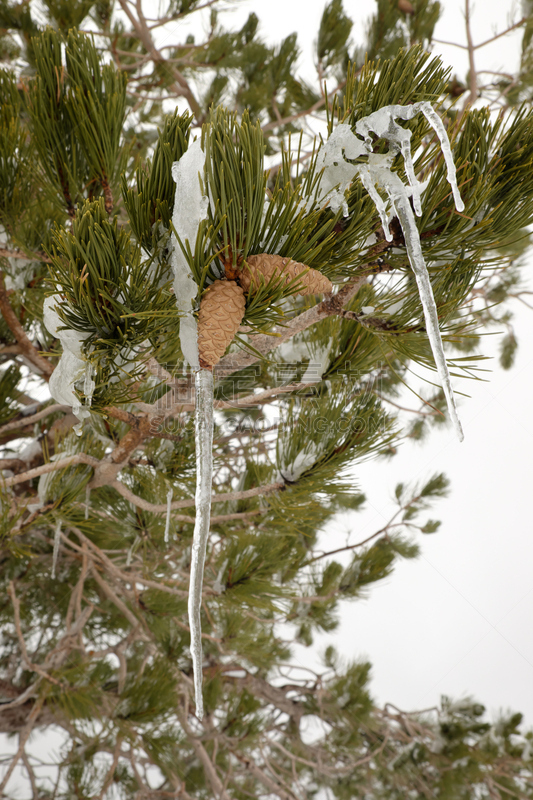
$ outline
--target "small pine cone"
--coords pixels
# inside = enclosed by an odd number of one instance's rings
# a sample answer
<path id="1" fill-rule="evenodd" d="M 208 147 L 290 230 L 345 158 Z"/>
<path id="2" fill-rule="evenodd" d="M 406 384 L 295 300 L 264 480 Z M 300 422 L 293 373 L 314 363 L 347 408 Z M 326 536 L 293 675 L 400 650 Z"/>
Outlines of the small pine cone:
<path id="1" fill-rule="evenodd" d="M 209 368 L 216 365 L 233 339 L 239 327 L 245 312 L 245 300 L 242 288 L 234 281 L 216 280 L 204 293 L 201 300 L 198 318 L 198 344 L 200 367 Z"/>
<path id="2" fill-rule="evenodd" d="M 408 14 L 414 14 L 415 12 L 413 6 L 409 0 L 398 0 L 398 9 L 402 12 Z"/>
<path id="3" fill-rule="evenodd" d="M 261 284 L 261 275 L 267 284 L 273 277 L 285 276 L 285 286 L 299 276 L 298 283 L 303 286 L 296 294 L 305 295 L 331 292 L 333 287 L 330 281 L 318 271 L 303 264 L 282 256 L 263 253 L 250 256 L 243 264 L 239 277 L 240 284 L 247 294 L 253 282 L 257 288 Z"/>

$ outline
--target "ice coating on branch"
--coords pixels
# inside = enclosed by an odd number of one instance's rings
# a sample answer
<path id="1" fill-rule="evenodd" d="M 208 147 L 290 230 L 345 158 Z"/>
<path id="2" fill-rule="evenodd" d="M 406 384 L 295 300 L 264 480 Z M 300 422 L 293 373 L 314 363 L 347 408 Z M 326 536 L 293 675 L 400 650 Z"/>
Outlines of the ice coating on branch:
<path id="1" fill-rule="evenodd" d="M 409 198 L 411 197 L 416 214 L 421 215 L 421 195 L 426 186 L 416 179 L 410 144 L 411 132 L 397 124 L 396 119 L 411 120 L 418 112 L 423 114 L 439 138 L 447 170 L 447 179 L 451 187 L 456 207 L 459 212 L 464 211 L 464 204 L 460 195 L 451 148 L 443 122 L 428 102 L 424 101 L 407 106 L 393 105 L 384 107 L 356 122 L 356 132 L 364 141 L 358 138 L 347 124 L 339 125 L 322 149 L 317 161 L 318 169 L 323 168 L 318 206 L 326 200 L 335 213 L 342 204 L 347 214 L 347 208 L 344 193 L 357 175 L 374 203 L 379 214 L 387 240 L 392 240 L 389 228 L 388 205 L 378 191 L 378 186 L 386 192 L 394 213 L 398 217 L 404 236 L 409 260 L 415 276 L 425 318 L 427 333 L 452 421 L 460 442 L 464 437 L 457 411 L 439 327 L 438 314 L 427 268 L 421 247 L 420 236 Z M 398 152 L 402 153 L 409 185 L 405 185 L 392 169 L 393 159 Z M 389 151 L 384 154 L 374 154 L 371 132 L 389 142 Z M 367 164 L 350 164 L 346 159 L 352 159 L 360 155 L 367 155 Z"/>
<path id="2" fill-rule="evenodd" d="M 196 477 L 195 509 L 196 513 L 191 552 L 190 581 L 188 603 L 188 610 L 191 642 L 190 647 L 193 664 L 196 710 L 197 719 L 203 718 L 202 669 L 201 612 L 203 575 L 207 543 L 209 535 L 212 485 L 213 407 L 213 372 L 202 368 L 195 373 L 196 400 L 195 415 Z"/>
<path id="3" fill-rule="evenodd" d="M 168 544 L 169 536 L 170 525 L 171 513 L 171 505 L 172 501 L 173 493 L 172 489 L 169 489 L 167 493 L 167 504 L 166 521 L 164 535 L 164 542 Z"/>
<path id="4" fill-rule="evenodd" d="M 52 571 L 51 576 L 54 580 L 56 576 L 56 568 L 60 545 L 61 535 L 61 526 L 62 528 L 61 520 L 58 520 L 56 524 L 54 539 L 53 552 Z"/>
<path id="5" fill-rule="evenodd" d="M 344 194 L 352 182 L 357 168 L 352 164 L 346 161 L 345 158 L 354 159 L 367 153 L 367 146 L 353 134 L 350 125 L 343 123 L 337 126 L 318 154 L 317 170 L 324 169 L 320 184 L 320 195 L 317 199 L 319 207 L 327 203 L 335 214 L 342 206 L 344 216 L 348 216 L 348 208 Z M 311 199 L 308 203 L 308 211 L 314 204 Z"/>
<path id="6" fill-rule="evenodd" d="M 452 189 L 455 205 L 459 212 L 464 211 L 464 205 L 457 185 L 456 170 L 446 129 L 441 119 L 428 101 L 421 102 L 406 106 L 396 105 L 387 106 L 363 118 L 356 123 L 356 132 L 365 138 L 368 153 L 372 153 L 372 143 L 370 131 L 390 142 L 393 146 L 393 150 L 401 151 L 404 158 L 407 176 L 413 191 L 413 202 L 417 215 L 421 215 L 420 198 L 420 193 L 422 186 L 415 177 L 410 146 L 411 132 L 401 127 L 395 121 L 396 117 L 409 122 L 418 112 L 423 114 L 435 132 L 439 140 L 447 169 L 447 179 Z"/>
<path id="7" fill-rule="evenodd" d="M 84 388 L 88 389 L 88 406 L 95 386 L 92 376 L 92 366 L 83 358 L 82 346 L 89 334 L 65 328 L 56 310 L 57 306 L 63 304 L 59 295 L 54 295 L 45 299 L 43 306 L 43 321 L 45 326 L 52 335 L 60 340 L 63 350 L 61 357 L 49 381 L 49 388 L 51 396 L 59 403 L 71 406 L 73 412 L 81 422 L 90 415 L 88 409 L 83 406 L 76 394 L 74 388 L 76 382 L 84 378 Z"/>
<path id="8" fill-rule="evenodd" d="M 201 142 L 198 138 L 188 149 L 178 162 L 173 163 L 172 175 L 176 185 L 174 208 L 172 220 L 175 232 L 184 246 L 189 243 L 190 250 L 194 255 L 199 224 L 208 217 L 209 199 L 202 192 L 199 178 L 204 176 L 205 155 L 201 147 Z M 177 307 L 182 315 L 180 319 L 180 342 L 184 359 L 194 368 L 198 368 L 197 324 L 193 312 L 193 305 L 198 293 L 198 288 L 186 258 L 174 233 L 172 237 L 173 246 L 172 263 L 174 274 L 174 290 Z"/>

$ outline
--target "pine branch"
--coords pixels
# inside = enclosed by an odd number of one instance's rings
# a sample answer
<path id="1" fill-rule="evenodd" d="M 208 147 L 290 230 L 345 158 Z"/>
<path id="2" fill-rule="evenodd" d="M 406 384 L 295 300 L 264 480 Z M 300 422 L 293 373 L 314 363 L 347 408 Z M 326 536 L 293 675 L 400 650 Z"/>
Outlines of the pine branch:
<path id="1" fill-rule="evenodd" d="M 32 344 L 10 304 L 7 291 L 5 285 L 3 272 L 0 269 L 0 310 L 7 324 L 14 336 L 24 354 L 41 373 L 43 373 L 47 380 L 53 372 L 54 368 L 50 362 L 39 354 L 37 348 Z"/>
<path id="2" fill-rule="evenodd" d="M 0 436 L 1 434 L 15 430 L 19 430 L 21 427 L 25 428 L 43 419 L 52 414 L 60 412 L 65 412 L 67 413 L 71 411 L 71 407 L 66 405 L 58 404 L 53 404 L 30 416 L 20 416 L 16 419 L 11 421 L 0 427 Z"/>
<path id="3" fill-rule="evenodd" d="M 24 251 L 17 249 L 0 248 L 0 258 L 11 258 L 29 260 L 33 259 L 47 263 L 52 263 L 52 259 L 45 253 L 41 251 L 31 252 Z"/>
<path id="4" fill-rule="evenodd" d="M 23 636 L 20 617 L 20 602 L 16 596 L 14 582 L 10 581 L 8 585 L 8 593 L 12 601 L 14 613 L 14 621 L 18 640 L 22 655 L 23 660 L 28 670 L 34 672 L 42 678 L 57 686 L 61 685 L 60 681 L 50 675 L 43 669 L 39 665 L 32 662 L 27 651 L 26 644 Z"/>
<path id="5" fill-rule="evenodd" d="M 273 483 L 238 492 L 221 493 L 212 495 L 211 499 L 211 503 L 236 501 L 258 496 L 264 496 L 285 489 L 285 483 Z M 111 485 L 123 496 L 138 507 L 153 513 L 165 513 L 167 510 L 167 504 L 154 504 L 139 497 L 130 491 L 126 486 L 118 481 L 114 481 Z M 183 508 L 196 506 L 194 499 L 175 501 L 170 504 L 171 511 Z M 186 517 L 181 518 L 173 517 L 182 521 L 194 521 L 194 518 Z M 252 512 L 245 512 L 246 516 Z"/>
<path id="6" fill-rule="evenodd" d="M 168 63 L 163 54 L 156 47 L 147 24 L 142 9 L 142 4 L 141 0 L 136 0 L 135 6 L 137 13 L 137 17 L 132 13 L 129 0 L 119 0 L 121 7 L 134 27 L 141 42 L 156 65 L 167 66 Z M 189 104 L 198 124 L 201 125 L 203 121 L 203 116 L 201 108 L 184 76 L 174 66 L 170 66 L 169 69 L 175 80 L 174 88 L 176 96 L 183 96 Z"/>
<path id="7" fill-rule="evenodd" d="M 178 710 L 178 716 L 181 725 L 192 747 L 203 766 L 212 791 L 216 800 L 231 800 L 218 776 L 216 769 L 201 741 L 194 735 L 182 711 Z"/>
<path id="8" fill-rule="evenodd" d="M 48 463 L 12 477 L 4 479 L 3 484 L 6 487 L 15 485 L 29 480 L 36 477 L 63 469 L 78 464 L 84 464 L 96 468 L 102 463 L 99 460 L 91 456 L 82 453 L 67 457 L 58 461 Z"/>
<path id="9" fill-rule="evenodd" d="M 27 742 L 40 714 L 46 698 L 43 696 L 36 701 L 30 713 L 26 724 L 24 728 L 19 734 L 19 746 L 17 751 L 13 757 L 4 777 L 0 785 L 0 795 L 3 795 L 4 790 L 18 762 L 22 756 Z"/>

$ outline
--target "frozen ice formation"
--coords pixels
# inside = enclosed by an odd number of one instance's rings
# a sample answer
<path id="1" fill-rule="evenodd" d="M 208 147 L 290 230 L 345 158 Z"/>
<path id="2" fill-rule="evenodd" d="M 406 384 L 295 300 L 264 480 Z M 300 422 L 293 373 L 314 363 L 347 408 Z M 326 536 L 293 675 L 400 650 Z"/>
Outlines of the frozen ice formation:
<path id="1" fill-rule="evenodd" d="M 63 303 L 59 295 L 53 295 L 45 299 L 43 307 L 44 317 L 44 324 L 50 333 L 60 340 L 63 350 L 61 357 L 50 379 L 49 386 L 50 393 L 57 402 L 71 406 L 74 413 L 81 422 L 90 415 L 89 408 L 95 385 L 93 378 L 93 367 L 84 357 L 82 349 L 83 344 L 90 334 L 66 328 L 55 309 Z M 83 379 L 86 404 L 82 404 L 75 392 L 75 383 Z"/>
<path id="2" fill-rule="evenodd" d="M 427 186 L 416 179 L 411 150 L 411 132 L 397 124 L 396 119 L 411 120 L 418 112 L 424 115 L 439 139 L 447 170 L 447 179 L 451 187 L 456 207 L 460 213 L 465 208 L 460 195 L 451 148 L 443 122 L 429 103 L 425 101 L 406 106 L 394 105 L 384 107 L 358 121 L 355 127 L 356 135 L 346 123 L 338 125 L 319 152 L 317 166 L 323 170 L 318 196 L 314 202 L 315 207 L 329 205 L 335 213 L 342 207 L 345 216 L 349 213 L 345 193 L 357 175 L 378 210 L 387 241 L 391 241 L 389 207 L 398 218 L 404 235 L 409 261 L 415 276 L 424 314 L 427 332 L 439 377 L 446 399 L 451 419 L 460 442 L 464 437 L 457 411 L 438 321 L 438 315 L 428 271 L 423 255 L 415 215 L 421 216 L 421 194 Z M 397 152 L 402 154 L 408 181 L 407 186 L 391 168 Z M 384 154 L 374 154 L 371 133 L 389 142 L 389 151 Z M 354 164 L 349 162 L 362 156 L 366 156 L 366 163 Z M 387 199 L 382 198 L 379 189 L 385 192 Z M 411 208 L 411 197 L 415 214 Z"/>
<path id="3" fill-rule="evenodd" d="M 173 164 L 172 173 L 176 186 L 174 208 L 172 221 L 174 229 L 184 248 L 187 243 L 194 255 L 199 225 L 208 216 L 209 200 L 202 192 L 199 176 L 203 177 L 205 164 L 205 155 L 201 147 L 201 142 L 198 138 L 179 160 Z M 189 265 L 174 232 L 172 238 L 173 243 L 172 264 L 174 275 L 174 290 L 177 307 L 182 315 L 180 319 L 180 342 L 183 356 L 193 369 L 197 369 L 199 364 L 197 338 L 197 324 L 193 312 L 193 304 L 198 294 L 198 287 L 194 279 Z"/>
<path id="4" fill-rule="evenodd" d="M 203 716 L 202 677 L 202 665 L 201 614 L 203 575 L 208 537 L 209 538 L 212 483 L 213 407 L 213 375 L 211 370 L 201 369 L 195 373 L 196 402 L 195 417 L 196 469 L 196 486 L 195 505 L 196 515 L 191 553 L 190 581 L 188 607 L 191 642 L 190 647 L 193 664 L 196 707 L 196 715 L 200 720 Z"/>

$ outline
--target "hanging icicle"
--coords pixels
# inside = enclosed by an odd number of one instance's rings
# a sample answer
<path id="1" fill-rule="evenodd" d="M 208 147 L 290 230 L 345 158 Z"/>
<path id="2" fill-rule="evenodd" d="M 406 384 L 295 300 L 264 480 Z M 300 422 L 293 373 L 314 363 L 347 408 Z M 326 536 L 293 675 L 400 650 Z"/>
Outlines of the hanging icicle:
<path id="1" fill-rule="evenodd" d="M 90 506 L 90 496 L 91 490 L 89 485 L 86 486 L 85 495 L 85 520 L 88 520 L 89 516 Z"/>
<path id="2" fill-rule="evenodd" d="M 447 179 L 451 187 L 456 207 L 459 212 L 465 210 L 457 183 L 456 172 L 450 145 L 443 122 L 427 101 L 407 106 L 393 105 L 384 107 L 356 122 L 356 132 L 364 141 L 357 137 L 346 123 L 337 126 L 319 154 L 318 167 L 324 169 L 320 185 L 321 192 L 315 206 L 323 205 L 325 200 L 335 212 L 342 206 L 346 217 L 347 209 L 344 193 L 357 174 L 378 211 L 387 241 L 392 241 L 389 225 L 388 203 L 380 196 L 377 186 L 385 190 L 393 212 L 399 219 L 405 239 L 408 257 L 416 280 L 426 323 L 426 328 L 437 370 L 446 399 L 450 416 L 460 442 L 464 436 L 458 415 L 438 322 L 438 315 L 428 271 L 423 255 L 419 233 L 411 206 L 410 197 L 416 214 L 421 215 L 421 194 L 427 186 L 416 179 L 410 144 L 412 132 L 396 124 L 396 119 L 411 120 L 418 112 L 423 114 L 439 138 L 447 170 Z M 393 158 L 400 152 L 403 157 L 409 185 L 405 185 L 392 169 Z M 385 139 L 391 145 L 387 154 L 374 154 L 371 133 Z M 353 159 L 367 155 L 367 164 L 352 164 L 345 158 Z"/>
<path id="3" fill-rule="evenodd" d="M 169 536 L 171 513 L 171 505 L 172 501 L 173 493 L 172 489 L 169 489 L 167 493 L 167 504 L 166 521 L 164 535 L 164 541 L 166 545 L 169 540 Z"/>
<path id="4" fill-rule="evenodd" d="M 195 374 L 196 403 L 195 424 L 196 464 L 196 513 L 191 556 L 190 581 L 188 607 L 191 643 L 190 648 L 193 664 L 196 710 L 196 714 L 199 719 L 203 718 L 201 616 L 203 573 L 209 531 L 212 482 L 213 403 L 213 375 L 210 369 L 200 369 L 198 350 L 197 322 L 193 312 L 193 304 L 196 299 L 198 290 L 188 262 L 175 235 L 173 235 L 173 247 L 172 264 L 175 276 L 174 287 L 177 306 L 182 314 L 180 321 L 180 344 L 185 361 L 189 363 Z M 194 254 L 199 226 L 208 214 L 209 200 L 201 191 L 200 179 L 204 175 L 205 155 L 201 148 L 200 140 L 196 140 L 178 162 L 174 163 L 172 172 L 176 185 L 173 221 L 174 228 L 184 247 L 187 243 Z"/>
<path id="5" fill-rule="evenodd" d="M 202 369 L 196 372 L 195 386 L 196 390 L 195 431 L 197 477 L 195 501 L 196 513 L 191 556 L 190 583 L 188 605 L 196 704 L 196 715 L 201 720 L 203 716 L 202 678 L 202 664 L 201 615 L 203 575 L 210 524 L 212 481 L 213 406 L 213 375 L 210 370 Z"/>
<path id="6" fill-rule="evenodd" d="M 61 520 L 57 520 L 54 537 L 53 552 L 52 571 L 51 576 L 54 580 L 56 576 L 56 569 L 60 546 L 61 536 L 61 529 L 62 525 Z"/>

